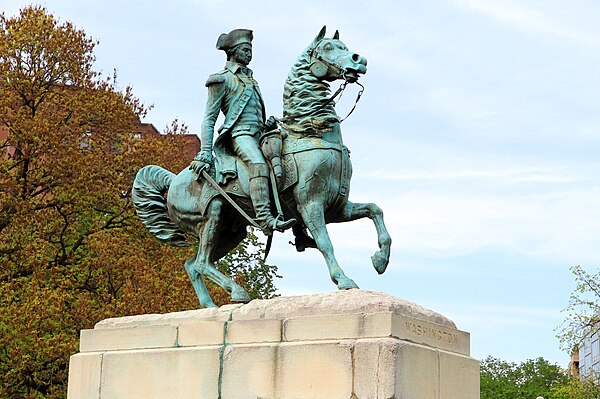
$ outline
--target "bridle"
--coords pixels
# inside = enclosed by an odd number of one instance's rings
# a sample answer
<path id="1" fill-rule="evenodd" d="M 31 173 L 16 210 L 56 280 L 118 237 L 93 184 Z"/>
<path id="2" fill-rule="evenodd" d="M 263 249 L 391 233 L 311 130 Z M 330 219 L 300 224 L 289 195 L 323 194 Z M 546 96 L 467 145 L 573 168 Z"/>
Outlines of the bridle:
<path id="1" fill-rule="evenodd" d="M 346 76 L 346 70 L 338 63 L 326 59 L 316 52 L 316 50 L 321 41 L 309 48 L 307 52 L 310 58 L 309 67 L 311 71 L 316 77 L 320 78 L 324 77 L 330 67 L 331 68 L 344 78 L 344 81 L 332 96 L 327 99 L 323 104 L 316 109 L 301 114 L 278 119 L 276 118 L 277 122 L 282 125 L 292 120 L 308 116 L 321 110 L 333 102 L 334 107 L 341 98 L 348 83 L 356 83 L 360 88 L 352 108 L 346 116 L 339 120 L 339 124 L 343 122 L 352 114 L 364 92 L 365 88 L 362 84 L 358 82 L 357 78 L 352 77 L 352 82 L 351 78 Z M 340 97 L 335 101 L 338 96 Z"/>
<path id="2" fill-rule="evenodd" d="M 310 58 L 309 67 L 311 71 L 316 77 L 321 78 L 325 76 L 329 68 L 331 68 L 340 75 L 344 76 L 345 72 L 344 68 L 337 62 L 333 62 L 324 58 L 318 53 L 315 52 L 321 42 L 317 42 L 315 46 L 308 49 L 308 54 Z"/>

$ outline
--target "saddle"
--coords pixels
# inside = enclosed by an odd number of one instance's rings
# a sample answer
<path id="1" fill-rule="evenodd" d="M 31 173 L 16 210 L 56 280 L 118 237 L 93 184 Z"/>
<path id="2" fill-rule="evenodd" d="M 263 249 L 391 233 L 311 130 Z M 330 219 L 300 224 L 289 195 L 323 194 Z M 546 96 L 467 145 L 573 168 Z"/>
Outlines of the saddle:
<path id="1" fill-rule="evenodd" d="M 243 210 L 253 217 L 254 212 L 249 193 L 249 177 L 248 169 L 245 163 L 232 156 L 229 165 L 233 165 L 235 172 L 235 177 L 231 177 L 226 180 L 224 184 L 220 183 L 220 187 L 238 203 Z M 285 179 L 284 184 L 277 189 L 281 193 L 296 184 L 298 180 L 297 167 L 292 155 L 283 158 L 283 167 Z M 199 203 L 200 213 L 204 216 L 207 207 L 211 200 L 221 194 L 210 184 L 202 184 L 200 191 Z M 210 174 L 215 181 L 219 181 L 217 175 L 218 172 L 212 167 Z"/>
<path id="2" fill-rule="evenodd" d="M 280 196 L 289 198 L 288 192 L 298 181 L 298 168 L 294 154 L 315 149 L 332 149 L 342 152 L 342 172 L 340 178 L 341 183 L 337 201 L 333 208 L 341 207 L 348 194 L 351 170 L 349 155 L 349 150 L 344 145 L 313 137 L 307 138 L 282 138 L 278 130 L 276 136 L 270 133 L 269 138 L 276 137 L 281 143 L 280 147 L 269 140 L 261 140 L 263 152 L 271 168 L 277 173 L 276 165 L 282 169 L 283 175 L 277 179 L 277 186 Z M 223 151 L 217 155 L 219 160 L 210 172 L 211 176 L 220 186 L 249 215 L 255 215 L 249 193 L 249 175 L 247 165 L 228 151 Z M 209 184 L 202 184 L 199 201 L 200 213 L 204 215 L 207 207 L 211 200 L 220 194 L 218 190 Z M 273 154 L 273 147 L 276 152 L 282 152 Z M 223 169 L 226 164 L 227 168 Z"/>

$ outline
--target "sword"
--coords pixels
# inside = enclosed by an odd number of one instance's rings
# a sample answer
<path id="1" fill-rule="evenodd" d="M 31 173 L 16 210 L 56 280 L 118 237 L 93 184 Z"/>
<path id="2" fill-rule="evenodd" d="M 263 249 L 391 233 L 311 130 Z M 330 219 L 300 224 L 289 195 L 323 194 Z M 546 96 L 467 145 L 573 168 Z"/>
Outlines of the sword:
<path id="1" fill-rule="evenodd" d="M 202 175 L 223 197 L 245 218 L 253 227 L 257 228 L 262 231 L 263 231 L 261 227 L 256 223 L 256 221 L 249 216 L 218 184 L 205 170 L 202 170 Z M 271 247 L 273 238 L 273 234 L 267 236 L 267 239 L 263 261 L 267 261 L 266 260 L 270 252 Z M 282 215 L 281 206 L 277 194 L 275 195 L 278 210 Z M 276 185 L 274 176 L 271 172 L 271 176 L 273 183 L 276 191 Z"/>
<path id="2" fill-rule="evenodd" d="M 262 232 L 262 228 L 257 224 L 255 220 L 250 217 L 220 186 L 205 170 L 202 170 L 201 174 L 231 205 L 254 227 L 260 229 Z"/>

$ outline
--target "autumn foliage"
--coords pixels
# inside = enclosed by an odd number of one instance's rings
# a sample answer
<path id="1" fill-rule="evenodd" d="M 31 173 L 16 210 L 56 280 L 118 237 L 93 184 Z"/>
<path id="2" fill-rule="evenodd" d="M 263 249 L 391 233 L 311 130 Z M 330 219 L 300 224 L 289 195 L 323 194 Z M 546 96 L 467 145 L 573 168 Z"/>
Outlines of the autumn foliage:
<path id="1" fill-rule="evenodd" d="M 184 168 L 190 160 L 182 158 L 185 128 L 175 122 L 166 135 L 135 138 L 136 125 L 147 111 L 129 88 L 118 92 L 110 79 L 103 78 L 93 70 L 95 41 L 68 22 L 62 23 L 40 7 L 26 7 L 15 18 L 0 16 L 0 131 L 5 133 L 0 140 L 0 398 L 65 398 L 69 356 L 77 352 L 79 330 L 90 327 L 103 318 L 133 314 L 165 312 L 197 308 L 198 302 L 182 265 L 195 248 L 171 248 L 150 237 L 135 215 L 130 197 L 131 180 L 139 168 L 147 164 L 156 164 L 176 172 Z M 226 261 L 220 266 L 245 282 L 253 297 L 273 296 L 276 268 L 251 257 L 262 255 L 253 236 L 228 259 L 241 258 L 240 267 Z M 223 291 L 210 285 L 216 303 L 224 303 L 229 299 Z"/>

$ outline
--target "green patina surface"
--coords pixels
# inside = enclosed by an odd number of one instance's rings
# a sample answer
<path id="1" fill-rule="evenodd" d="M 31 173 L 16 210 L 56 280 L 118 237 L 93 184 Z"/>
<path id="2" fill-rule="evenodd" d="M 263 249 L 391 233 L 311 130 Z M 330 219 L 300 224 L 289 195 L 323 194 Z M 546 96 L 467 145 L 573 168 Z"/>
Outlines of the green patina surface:
<path id="1" fill-rule="evenodd" d="M 381 275 L 389 263 L 391 240 L 384 223 L 382 210 L 373 203 L 352 203 L 348 198 L 352 170 L 347 149 L 343 144 L 339 118 L 335 110 L 329 82 L 339 80 L 353 84 L 366 70 L 366 58 L 350 51 L 340 39 L 337 30 L 332 38 L 325 38 L 325 26 L 294 63 L 284 85 L 283 118 L 267 118 L 260 89 L 248 65 L 252 58 L 252 30 L 238 29 L 218 37 L 217 48 L 227 53 L 225 68 L 207 78 L 208 97 L 201 133 L 201 150 L 189 167 L 176 175 L 156 166 L 147 166 L 141 169 L 134 182 L 133 197 L 138 213 L 146 227 L 160 239 L 172 245 L 185 245 L 189 236 L 199 241 L 199 251 L 184 264 L 203 308 L 215 306 L 205 288 L 204 276 L 230 292 L 232 301 L 247 302 L 249 297 L 242 287 L 216 269 L 213 263 L 231 250 L 246 236 L 248 221 L 227 201 L 233 201 L 258 223 L 267 235 L 293 227 L 297 251 L 313 247 L 322 252 L 332 280 L 339 289 L 359 288 L 355 282 L 346 275 L 336 260 L 325 224 L 333 222 L 345 222 L 367 217 L 373 221 L 377 232 L 379 248 L 371 258 L 373 266 Z M 219 113 L 224 113 L 225 119 L 214 141 L 215 125 Z M 282 199 L 281 209 L 275 209 L 270 199 L 274 192 Z M 213 187 L 219 183 L 227 194 L 222 194 Z M 209 172 L 211 183 L 204 177 L 203 171 Z"/>

